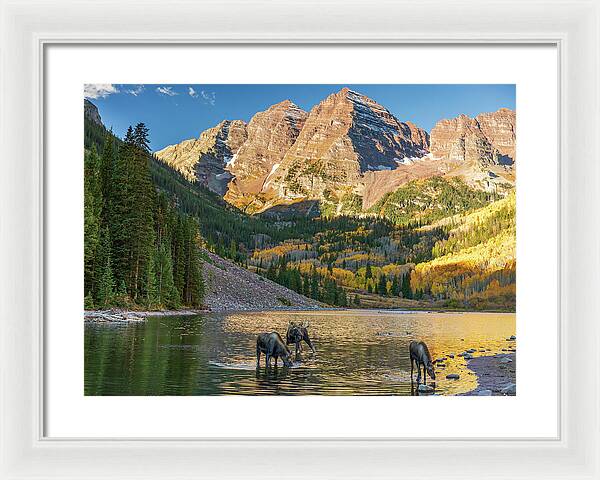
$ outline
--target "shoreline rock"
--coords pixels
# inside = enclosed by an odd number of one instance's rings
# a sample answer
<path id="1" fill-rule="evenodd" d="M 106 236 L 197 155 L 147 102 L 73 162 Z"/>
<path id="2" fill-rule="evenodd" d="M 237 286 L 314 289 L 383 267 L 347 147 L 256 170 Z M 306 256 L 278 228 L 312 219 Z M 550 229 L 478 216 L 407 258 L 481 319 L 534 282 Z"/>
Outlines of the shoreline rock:
<path id="1" fill-rule="evenodd" d="M 109 310 L 88 310 L 84 311 L 84 321 L 104 323 L 144 322 L 148 316 L 169 316 L 194 315 L 208 312 L 205 310 L 179 310 L 157 311 L 135 311 L 115 309 L 111 309 Z"/>
<path id="2" fill-rule="evenodd" d="M 468 368 L 476 374 L 478 383 L 477 388 L 463 394 L 465 396 L 516 396 L 516 352 L 505 354 L 499 354 L 491 356 L 481 356 L 469 360 L 467 364 Z"/>

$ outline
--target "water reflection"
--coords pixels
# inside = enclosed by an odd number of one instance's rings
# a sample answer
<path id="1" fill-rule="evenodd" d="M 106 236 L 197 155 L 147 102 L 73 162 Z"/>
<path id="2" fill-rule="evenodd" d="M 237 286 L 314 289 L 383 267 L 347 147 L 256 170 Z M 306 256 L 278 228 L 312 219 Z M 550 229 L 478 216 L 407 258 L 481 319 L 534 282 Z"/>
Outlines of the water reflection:
<path id="1" fill-rule="evenodd" d="M 85 329 L 85 395 L 221 395 L 225 394 L 300 395 L 425 395 L 411 379 L 408 346 L 411 340 L 420 339 L 426 342 L 434 359 L 447 358 L 437 364 L 434 395 L 450 395 L 467 392 L 477 386 L 476 378 L 458 354 L 468 349 L 474 349 L 473 356 L 495 354 L 511 347 L 505 338 L 515 334 L 515 314 L 461 313 L 415 313 L 360 311 L 328 311 L 324 312 L 263 312 L 151 318 L 145 323 L 111 325 L 87 323 Z M 306 349 L 295 358 L 291 368 L 274 368 L 256 367 L 256 335 L 261 332 L 277 331 L 284 335 L 289 321 L 310 321 L 309 332 L 317 353 Z M 457 380 L 445 379 L 448 373 L 460 374 Z"/>

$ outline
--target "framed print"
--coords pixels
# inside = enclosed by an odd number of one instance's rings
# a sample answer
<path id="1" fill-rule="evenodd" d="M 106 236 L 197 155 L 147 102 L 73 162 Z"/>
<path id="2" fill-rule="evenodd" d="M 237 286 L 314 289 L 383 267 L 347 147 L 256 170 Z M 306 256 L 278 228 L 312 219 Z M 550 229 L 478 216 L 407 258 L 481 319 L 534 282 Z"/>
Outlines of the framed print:
<path id="1" fill-rule="evenodd" d="M 47 345 L 47 434 L 86 437 L 93 404 L 96 435 L 131 435 L 142 419 L 146 397 L 165 405 L 175 396 L 182 406 L 168 416 L 170 427 L 156 418 L 152 425 L 157 436 L 255 437 L 254 429 L 241 412 L 251 402 L 257 418 L 285 415 L 285 408 L 310 409 L 312 420 L 294 432 L 295 437 L 317 437 L 343 430 L 348 437 L 454 436 L 454 420 L 428 425 L 399 416 L 383 423 L 408 396 L 439 396 L 456 403 L 464 396 L 494 396 L 503 413 L 494 421 L 471 405 L 469 419 L 460 417 L 462 437 L 553 436 L 557 434 L 557 389 L 555 368 L 535 373 L 544 384 L 544 408 L 530 409 L 536 392 L 518 389 L 517 345 L 525 351 L 524 376 L 535 366 L 526 357 L 545 355 L 547 366 L 557 362 L 556 338 L 547 329 L 556 320 L 555 304 L 535 305 L 544 321 L 521 323 L 537 290 L 556 291 L 557 265 L 547 261 L 558 247 L 546 232 L 558 219 L 539 213 L 556 195 L 556 170 L 548 168 L 557 146 L 516 140 L 555 128 L 557 84 L 546 79 L 556 74 L 556 48 L 541 46 L 508 46 L 490 51 L 468 47 L 290 46 L 278 54 L 271 46 L 169 48 L 168 57 L 189 56 L 260 59 L 280 55 L 319 64 L 324 84 L 290 84 L 287 70 L 266 85 L 257 73 L 245 83 L 219 83 L 233 73 L 188 71 L 186 77 L 208 78 L 204 83 L 82 83 L 84 156 L 83 169 L 62 168 L 48 148 L 48 178 L 70 178 L 56 193 L 48 188 L 48 218 L 83 218 L 83 222 L 61 222 L 47 230 L 49 243 L 65 253 L 48 254 L 49 296 L 47 331 L 64 338 L 77 332 L 70 346 L 83 336 L 83 382 L 71 401 L 52 379 L 75 377 L 74 351 Z M 332 83 L 351 62 L 382 61 L 393 52 L 412 62 L 426 50 L 431 59 L 477 60 L 472 84 L 451 83 L 460 77 L 436 75 L 441 84 L 420 83 L 427 75 L 405 76 L 407 84 L 391 84 L 378 73 L 382 83 Z M 86 63 L 100 65 L 105 76 L 111 63 L 133 56 L 160 58 L 161 52 L 145 48 L 94 47 L 82 56 L 68 47 L 48 48 L 48 123 L 64 126 L 69 119 L 62 117 L 77 77 L 70 64 L 94 77 Z M 54 284 L 64 293 L 83 288 L 84 330 L 67 329 L 59 319 L 70 300 L 54 292 Z M 209 406 L 217 418 L 230 417 L 232 422 L 190 420 L 192 410 Z M 352 405 L 378 412 L 345 426 L 346 410 Z M 503 77 L 480 66 L 506 62 L 510 57 L 517 68 Z M 528 156 L 539 155 L 545 162 L 516 169 L 517 146 Z M 526 256 L 527 269 L 516 269 L 517 249 L 532 252 L 531 243 L 545 245 Z M 261 428 L 264 435 L 285 435 L 288 429 L 277 422 Z M 499 419 L 528 412 L 516 428 Z M 536 194 L 526 203 L 518 193 L 517 182 Z M 125 417 L 105 417 L 97 412 L 119 409 Z M 543 123 L 529 123 L 533 113 L 545 110 Z M 68 256 L 84 238 L 84 256 Z M 185 138 L 187 128 L 201 130 L 194 138 Z M 325 60 L 334 56 L 340 63 L 328 69 Z M 84 202 L 73 202 L 83 183 Z M 536 183 L 541 168 L 548 181 Z M 401 75 L 390 66 L 389 80 Z"/>
<path id="2" fill-rule="evenodd" d="M 68 4 L 3 3 L 3 111 L 2 346 L 3 372 L 1 442 L 3 478 L 133 477 L 143 464 L 157 477 L 261 476 L 272 461 L 288 466 L 303 451 L 297 477 L 396 477 L 398 471 L 437 478 L 494 471 L 502 478 L 598 478 L 598 365 L 597 359 L 598 183 L 598 2 L 577 2 L 539 7 L 533 2 L 472 4 L 466 18 L 453 4 L 385 4 L 320 4 L 277 3 L 175 3 L 167 9 L 151 2 L 125 2 L 107 11 L 94 3 Z"/>

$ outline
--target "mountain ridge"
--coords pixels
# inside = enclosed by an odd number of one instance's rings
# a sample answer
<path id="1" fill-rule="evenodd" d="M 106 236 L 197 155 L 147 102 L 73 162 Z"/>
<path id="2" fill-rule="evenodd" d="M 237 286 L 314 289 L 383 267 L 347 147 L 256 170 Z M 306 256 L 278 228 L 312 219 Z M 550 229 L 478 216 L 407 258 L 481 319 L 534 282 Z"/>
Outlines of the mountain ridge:
<path id="1" fill-rule="evenodd" d="M 227 183 L 231 180 L 232 176 L 226 169 L 227 164 L 233 157 L 247 138 L 246 123 L 240 120 L 223 120 L 217 125 L 202 132 L 197 139 L 189 139 L 176 144 L 170 145 L 154 153 L 155 156 L 168 165 L 179 171 L 188 181 L 200 183 L 216 193 L 224 195 L 227 189 Z"/>
<path id="2" fill-rule="evenodd" d="M 513 110 L 501 108 L 494 112 L 483 112 L 472 118 L 463 114 L 451 119 L 440 119 L 429 133 L 410 121 L 401 122 L 385 107 L 368 97 L 345 87 L 323 99 L 307 113 L 288 99 L 255 114 L 248 124 L 239 125 L 240 132 L 225 150 L 217 148 L 217 142 L 201 142 L 202 136 L 213 139 L 229 119 L 202 133 L 198 139 L 185 140 L 155 152 L 156 157 L 179 171 L 191 182 L 199 182 L 220 195 L 229 203 L 248 213 L 260 213 L 279 205 L 288 205 L 291 209 L 295 203 L 316 200 L 339 205 L 348 196 L 360 196 L 364 212 L 370 208 L 386 194 L 413 180 L 438 176 L 460 177 L 470 186 L 476 189 L 503 194 L 514 187 L 516 152 L 516 115 Z"/>

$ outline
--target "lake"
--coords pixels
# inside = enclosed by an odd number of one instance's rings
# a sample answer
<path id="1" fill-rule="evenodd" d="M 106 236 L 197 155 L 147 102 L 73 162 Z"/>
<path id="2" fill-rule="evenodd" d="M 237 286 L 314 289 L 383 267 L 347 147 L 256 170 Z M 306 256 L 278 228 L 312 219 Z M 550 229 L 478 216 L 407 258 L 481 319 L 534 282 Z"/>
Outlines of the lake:
<path id="1" fill-rule="evenodd" d="M 467 368 L 465 359 L 456 355 L 468 349 L 476 349 L 475 356 L 503 353 L 502 349 L 514 348 L 514 342 L 507 342 L 506 338 L 516 334 L 515 313 L 448 313 L 349 310 L 341 311 L 210 313 L 191 316 L 172 316 L 150 317 L 144 323 L 85 323 L 85 395 L 410 395 L 415 393 L 410 378 L 409 342 L 418 339 L 427 343 L 433 359 L 455 355 L 453 359 L 447 358 L 444 367 L 436 367 L 435 394 L 453 395 L 467 392 L 477 387 L 476 376 Z M 310 321 L 309 333 L 317 352 L 313 355 L 306 344 L 291 368 L 265 368 L 263 354 L 260 368 L 256 369 L 256 335 L 261 332 L 278 331 L 284 339 L 288 321 Z M 459 380 L 446 380 L 448 373 L 460 374 Z"/>

